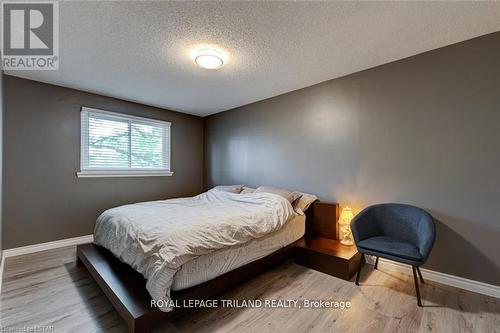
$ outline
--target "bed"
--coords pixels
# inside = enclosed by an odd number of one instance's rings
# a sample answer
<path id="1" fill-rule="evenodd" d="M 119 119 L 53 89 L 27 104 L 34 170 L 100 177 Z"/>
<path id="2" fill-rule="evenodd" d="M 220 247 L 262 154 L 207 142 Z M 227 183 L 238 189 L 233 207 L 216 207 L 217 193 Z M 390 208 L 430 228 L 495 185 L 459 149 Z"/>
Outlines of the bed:
<path id="1" fill-rule="evenodd" d="M 297 213 L 287 201 L 273 194 L 252 194 L 244 195 L 223 193 L 213 190 L 192 198 L 185 198 L 123 206 L 105 212 L 96 222 L 95 243 L 82 245 L 77 248 L 77 263 L 86 267 L 126 322 L 131 332 L 147 331 L 157 322 L 185 310 L 171 305 L 173 301 L 192 299 L 211 299 L 252 278 L 292 257 L 295 243 L 302 238 L 306 230 L 306 217 Z M 155 300 L 157 307 L 151 307 L 151 299 Z M 155 220 L 159 216 L 163 216 L 160 224 Z M 332 211 L 336 215 L 339 207 Z"/>
<path id="2" fill-rule="evenodd" d="M 305 232 L 305 216 L 301 215 L 297 215 L 293 217 L 279 230 L 260 238 L 252 240 L 240 246 L 225 248 L 197 258 L 183 265 L 180 270 L 176 273 L 172 287 L 173 291 L 186 289 L 210 280 L 242 266 L 262 258 L 289 245 L 302 238 Z"/>

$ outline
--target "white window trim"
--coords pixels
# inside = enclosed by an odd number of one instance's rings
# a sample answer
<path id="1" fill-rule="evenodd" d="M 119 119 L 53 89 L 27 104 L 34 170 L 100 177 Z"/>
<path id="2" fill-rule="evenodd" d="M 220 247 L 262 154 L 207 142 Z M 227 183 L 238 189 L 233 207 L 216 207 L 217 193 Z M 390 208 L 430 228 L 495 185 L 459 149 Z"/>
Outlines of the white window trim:
<path id="1" fill-rule="evenodd" d="M 154 169 L 156 170 L 148 170 L 142 171 L 136 170 L 106 171 L 99 170 L 87 171 L 83 171 L 77 172 L 78 178 L 94 178 L 117 177 L 138 177 L 161 176 L 172 176 L 174 173 L 170 171 L 165 171 Z"/>
<path id="2" fill-rule="evenodd" d="M 174 173 L 169 169 L 120 169 L 121 168 L 112 169 L 86 168 L 82 156 L 88 155 L 88 137 L 84 137 L 83 132 L 83 118 L 84 112 L 89 113 L 96 113 L 102 115 L 109 115 L 116 119 L 122 119 L 128 121 L 133 120 L 136 122 L 143 122 L 147 124 L 156 123 L 168 129 L 168 135 L 164 136 L 166 151 L 165 158 L 168 166 L 170 169 L 171 164 L 171 123 L 169 122 L 135 116 L 86 107 L 81 107 L 81 120 L 80 133 L 81 137 L 80 158 L 80 171 L 76 173 L 78 178 L 92 178 L 115 177 L 138 177 L 161 176 L 172 176 Z"/>

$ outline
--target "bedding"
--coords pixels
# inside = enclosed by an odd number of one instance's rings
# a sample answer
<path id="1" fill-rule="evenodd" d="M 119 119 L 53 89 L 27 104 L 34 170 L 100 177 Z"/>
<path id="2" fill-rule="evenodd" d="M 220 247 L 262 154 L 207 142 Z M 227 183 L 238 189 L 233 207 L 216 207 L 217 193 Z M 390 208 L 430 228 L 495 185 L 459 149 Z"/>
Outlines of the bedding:
<path id="1" fill-rule="evenodd" d="M 180 290 L 192 287 L 213 279 L 219 276 L 266 256 L 300 239 L 305 233 L 305 216 L 297 215 L 292 218 L 279 230 L 260 238 L 251 240 L 243 245 L 225 248 L 196 258 L 184 264 L 174 277 L 172 286 L 172 290 Z"/>
<path id="2" fill-rule="evenodd" d="M 300 192 L 301 193 L 301 197 L 294 203 L 294 208 L 297 213 L 301 215 L 304 215 L 304 213 L 313 202 L 317 200 L 317 197 L 311 194 L 304 193 Z"/>
<path id="3" fill-rule="evenodd" d="M 242 191 L 243 187 L 243 185 L 217 185 L 219 186 L 215 186 L 213 189 L 226 192 L 235 193 L 239 193 Z"/>
<path id="4" fill-rule="evenodd" d="M 312 203 L 318 199 L 315 195 L 310 194 L 301 192 L 295 192 L 300 194 L 300 197 L 293 202 L 293 207 L 297 214 L 302 215 L 304 215 L 304 213 Z M 240 193 L 240 194 L 253 193 L 257 190 L 257 189 L 244 186 L 243 187 Z M 290 193 L 291 191 L 286 190 Z"/>
<path id="5" fill-rule="evenodd" d="M 260 186 L 253 192 L 256 193 L 271 193 L 282 196 L 286 199 L 292 204 L 298 199 L 301 197 L 301 193 L 294 191 L 293 191 L 286 189 L 268 186 Z"/>
<path id="6" fill-rule="evenodd" d="M 154 300 L 163 300 L 166 307 L 160 309 L 163 311 L 171 311 L 170 302 L 170 291 L 175 274 L 183 265 L 197 257 L 228 247 L 241 245 L 253 239 L 257 239 L 280 229 L 295 215 L 292 205 L 281 196 L 270 193 L 234 194 L 213 189 L 194 197 L 132 204 L 110 209 L 101 214 L 97 220 L 94 233 L 94 242 L 110 251 L 118 258 L 131 266 L 147 279 L 146 288 Z"/>
<path id="7" fill-rule="evenodd" d="M 255 188 L 251 188 L 249 187 L 243 186 L 243 188 L 241 192 L 240 193 L 240 194 L 244 194 L 251 193 L 255 192 L 256 189 Z"/>

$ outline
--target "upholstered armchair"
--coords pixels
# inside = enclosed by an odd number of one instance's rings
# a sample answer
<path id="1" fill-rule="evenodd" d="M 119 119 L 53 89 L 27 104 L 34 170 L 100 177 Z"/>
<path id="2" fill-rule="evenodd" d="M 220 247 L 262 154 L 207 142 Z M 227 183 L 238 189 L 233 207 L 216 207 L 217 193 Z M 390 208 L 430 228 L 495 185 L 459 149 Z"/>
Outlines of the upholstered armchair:
<path id="1" fill-rule="evenodd" d="M 435 237 L 435 225 L 432 216 L 423 209 L 409 205 L 403 204 L 388 203 L 375 205 L 366 208 L 355 217 L 351 224 L 352 233 L 358 250 L 362 255 L 356 278 L 356 284 L 358 285 L 365 254 L 376 256 L 375 269 L 377 269 L 379 256 L 380 257 L 411 265 L 415 284 L 418 305 L 422 306 L 417 276 L 417 271 L 422 283 L 424 283 L 419 267 L 426 262 L 434 243 Z"/>

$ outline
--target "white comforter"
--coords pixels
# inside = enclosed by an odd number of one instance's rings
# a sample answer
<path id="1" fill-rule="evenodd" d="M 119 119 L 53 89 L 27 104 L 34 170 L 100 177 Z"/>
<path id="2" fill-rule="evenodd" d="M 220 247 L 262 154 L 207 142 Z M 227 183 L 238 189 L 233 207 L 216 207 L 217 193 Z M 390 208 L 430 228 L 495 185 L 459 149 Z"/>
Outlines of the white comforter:
<path id="1" fill-rule="evenodd" d="M 294 214 L 294 210 L 287 200 L 277 195 L 264 193 L 234 194 L 215 190 L 211 190 L 194 197 L 132 204 L 107 210 L 97 220 L 94 233 L 94 242 L 109 250 L 122 261 L 130 265 L 147 279 L 147 289 L 154 300 L 163 300 L 166 305 L 170 299 L 170 289 L 175 274 L 183 264 L 199 256 L 222 248 L 242 244 L 280 229 Z M 171 311 L 171 307 L 164 307 L 162 311 Z"/>

